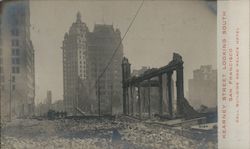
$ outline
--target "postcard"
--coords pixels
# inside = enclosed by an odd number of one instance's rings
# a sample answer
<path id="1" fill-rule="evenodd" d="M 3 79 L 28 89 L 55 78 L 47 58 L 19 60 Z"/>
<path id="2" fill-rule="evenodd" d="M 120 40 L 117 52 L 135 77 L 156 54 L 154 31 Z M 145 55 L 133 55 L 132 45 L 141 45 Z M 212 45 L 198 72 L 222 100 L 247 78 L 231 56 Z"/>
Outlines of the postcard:
<path id="1" fill-rule="evenodd" d="M 1 139 L 1 148 L 6 149 L 152 149 L 250 149 L 250 105 L 249 98 L 250 71 L 249 55 L 249 2 L 244 0 L 234 1 L 184 0 L 92 0 L 1 0 L 0 55 Z"/>

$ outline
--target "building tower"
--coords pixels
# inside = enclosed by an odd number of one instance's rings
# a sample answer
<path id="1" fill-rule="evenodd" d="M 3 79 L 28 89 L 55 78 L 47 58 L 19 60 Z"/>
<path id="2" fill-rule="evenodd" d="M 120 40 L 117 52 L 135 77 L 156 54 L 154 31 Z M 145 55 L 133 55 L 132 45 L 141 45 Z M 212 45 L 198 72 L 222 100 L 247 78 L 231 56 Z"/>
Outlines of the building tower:
<path id="1" fill-rule="evenodd" d="M 62 50 L 63 50 L 63 75 L 64 93 L 64 97 L 65 109 L 68 113 L 69 114 L 76 114 L 76 105 L 78 105 L 79 91 L 79 81 L 86 80 L 87 76 L 86 64 L 87 54 L 86 56 L 87 46 L 86 35 L 88 31 L 86 24 L 81 21 L 81 15 L 78 11 L 77 15 L 76 20 L 72 25 L 68 33 L 65 33 Z"/>
<path id="2" fill-rule="evenodd" d="M 46 103 L 50 105 L 52 104 L 52 92 L 53 91 L 49 90 L 47 92 L 47 96 L 46 100 L 47 98 Z"/>

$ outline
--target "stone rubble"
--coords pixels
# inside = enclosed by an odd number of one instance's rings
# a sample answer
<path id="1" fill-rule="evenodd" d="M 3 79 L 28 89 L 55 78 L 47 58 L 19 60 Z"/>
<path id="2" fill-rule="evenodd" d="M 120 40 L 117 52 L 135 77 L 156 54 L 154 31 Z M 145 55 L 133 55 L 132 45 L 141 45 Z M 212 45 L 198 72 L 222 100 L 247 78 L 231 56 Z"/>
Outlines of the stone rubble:
<path id="1" fill-rule="evenodd" d="M 217 142 L 209 142 L 205 140 L 199 141 L 190 139 L 176 134 L 171 130 L 158 127 L 149 127 L 142 123 L 138 122 L 129 122 L 113 121 L 104 119 L 100 120 L 57 120 L 51 121 L 45 120 L 41 121 L 33 120 L 21 120 L 14 123 L 8 124 L 2 128 L 1 148 L 6 149 L 77 149 L 217 149 Z M 115 129 L 121 134 L 121 140 L 112 141 L 112 136 Z"/>

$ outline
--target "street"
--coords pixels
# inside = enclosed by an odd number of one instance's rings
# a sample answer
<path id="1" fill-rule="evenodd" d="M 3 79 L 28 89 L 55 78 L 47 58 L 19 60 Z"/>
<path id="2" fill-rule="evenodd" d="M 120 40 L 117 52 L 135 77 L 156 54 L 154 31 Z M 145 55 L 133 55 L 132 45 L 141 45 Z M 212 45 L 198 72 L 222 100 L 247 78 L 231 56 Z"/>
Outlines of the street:
<path id="1" fill-rule="evenodd" d="M 217 148 L 217 143 L 212 141 L 206 141 L 205 139 L 197 140 L 193 140 L 179 135 L 170 129 L 164 129 L 160 127 L 144 125 L 146 123 L 132 121 L 122 118 L 117 118 L 116 120 L 100 119 L 69 119 L 49 120 L 21 119 L 15 120 L 2 126 L 1 147 L 4 149 L 76 149 L 115 149 L 119 148 L 124 149 L 212 149 Z"/>

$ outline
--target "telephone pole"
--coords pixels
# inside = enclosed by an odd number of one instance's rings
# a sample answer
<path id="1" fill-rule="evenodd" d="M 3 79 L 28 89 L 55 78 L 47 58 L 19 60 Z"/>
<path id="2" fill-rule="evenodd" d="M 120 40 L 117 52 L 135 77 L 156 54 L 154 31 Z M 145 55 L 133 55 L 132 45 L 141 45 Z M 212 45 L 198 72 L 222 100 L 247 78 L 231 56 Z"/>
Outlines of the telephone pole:
<path id="1" fill-rule="evenodd" d="M 110 97 L 110 101 L 111 111 L 111 117 L 113 113 L 113 85 L 112 82 L 110 87 L 111 87 L 110 95 L 111 93 Z"/>
<path id="2" fill-rule="evenodd" d="M 9 110 L 9 117 L 11 122 L 12 116 L 12 75 L 10 72 L 10 80 L 9 78 L 10 86 L 9 99 L 9 108 L 10 112 Z"/>
<path id="3" fill-rule="evenodd" d="M 98 103 L 98 115 L 101 116 L 100 103 L 100 82 L 99 81 L 101 80 L 98 79 L 97 85 L 97 89 Z"/>

